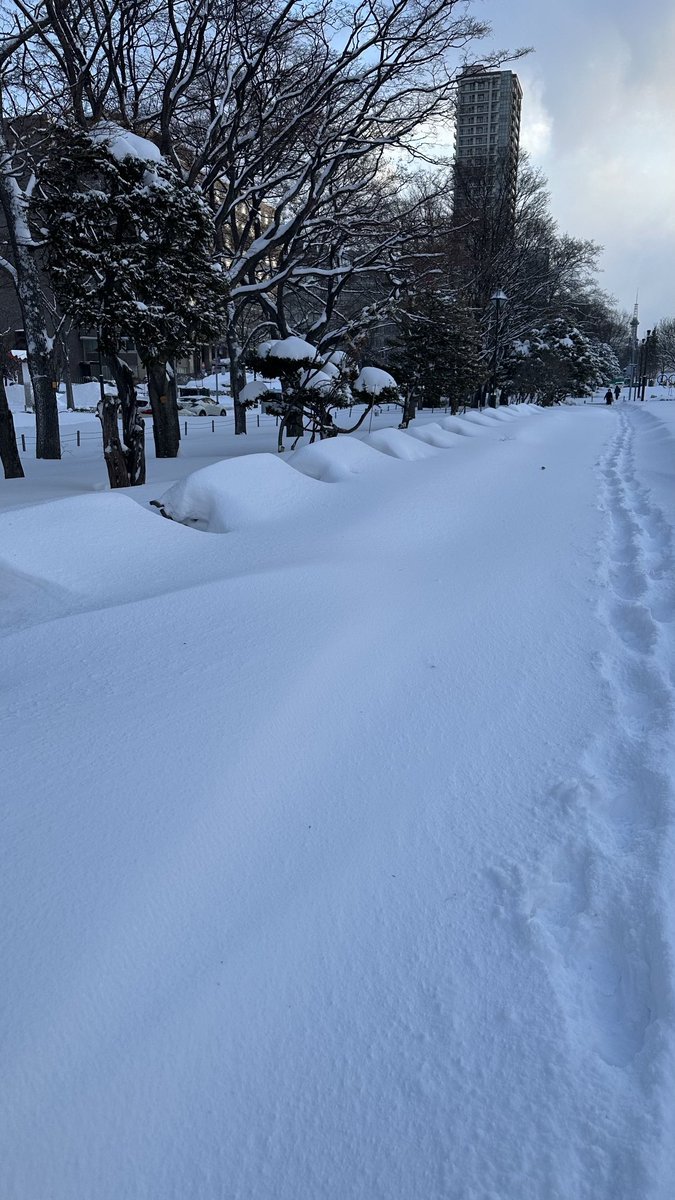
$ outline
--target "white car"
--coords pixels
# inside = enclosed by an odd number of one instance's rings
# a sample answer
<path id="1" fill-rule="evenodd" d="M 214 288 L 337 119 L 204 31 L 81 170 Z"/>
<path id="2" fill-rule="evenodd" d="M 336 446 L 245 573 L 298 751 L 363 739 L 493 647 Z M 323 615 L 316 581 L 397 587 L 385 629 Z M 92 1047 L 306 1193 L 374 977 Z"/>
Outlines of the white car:
<path id="1" fill-rule="evenodd" d="M 184 399 L 178 401 L 178 406 L 181 414 L 196 416 L 227 416 L 227 411 L 225 405 L 221 401 L 217 402 L 211 398 L 201 397 L 196 398 Z"/>

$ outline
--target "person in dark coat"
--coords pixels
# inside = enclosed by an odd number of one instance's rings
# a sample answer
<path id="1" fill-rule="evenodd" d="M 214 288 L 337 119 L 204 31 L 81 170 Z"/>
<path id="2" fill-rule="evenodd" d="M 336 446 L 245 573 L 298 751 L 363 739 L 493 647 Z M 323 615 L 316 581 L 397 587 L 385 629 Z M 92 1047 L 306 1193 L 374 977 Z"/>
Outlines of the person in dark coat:
<path id="1" fill-rule="evenodd" d="M 612 405 L 614 400 L 614 394 L 609 387 L 605 395 L 605 400 L 607 405 Z"/>
<path id="2" fill-rule="evenodd" d="M 621 391 L 621 385 L 617 384 L 614 389 L 614 396 L 616 401 L 618 401 Z"/>

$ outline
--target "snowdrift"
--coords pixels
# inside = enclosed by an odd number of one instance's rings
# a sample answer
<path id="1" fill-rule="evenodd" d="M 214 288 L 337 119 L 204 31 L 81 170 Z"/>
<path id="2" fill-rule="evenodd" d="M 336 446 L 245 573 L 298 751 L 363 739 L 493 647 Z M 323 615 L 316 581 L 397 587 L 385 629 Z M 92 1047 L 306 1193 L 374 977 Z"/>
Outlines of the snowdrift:
<path id="1" fill-rule="evenodd" d="M 441 419 L 438 423 L 442 429 L 463 436 L 467 436 L 471 437 L 480 436 L 480 432 L 475 425 L 464 420 L 462 416 L 448 416 Z"/>
<path id="2" fill-rule="evenodd" d="M 460 436 L 443 428 L 437 421 L 429 423 L 411 426 L 408 431 L 409 435 L 431 446 L 443 449 L 449 449 L 461 443 Z"/>
<path id="3" fill-rule="evenodd" d="M 313 504 L 319 490 L 314 482 L 291 470 L 284 461 L 272 454 L 265 453 L 224 460 L 195 472 L 172 486 L 155 504 L 163 514 L 178 522 L 196 527 L 211 533 L 225 533 L 289 515 L 300 508 Z"/>
<path id="4" fill-rule="evenodd" d="M 153 575 L 169 584 L 173 572 L 168 570 L 168 560 L 186 541 L 186 531 L 157 521 L 156 517 L 127 496 L 114 493 L 100 493 L 65 499 L 9 511 L 0 517 L 0 570 L 4 590 L 10 593 L 12 607 L 24 608 L 26 621 L 30 624 L 79 607 L 77 600 L 83 598 L 105 604 L 126 600 L 142 581 Z"/>
<path id="5" fill-rule="evenodd" d="M 302 448 L 294 453 L 287 461 L 299 472 L 314 479 L 332 483 L 339 482 L 385 463 L 386 457 L 377 449 L 356 438 L 345 435 L 337 438 L 330 438 Z"/>
<path id="6" fill-rule="evenodd" d="M 434 454 L 434 447 L 411 437 L 404 431 L 393 428 L 385 428 L 371 433 L 364 440 L 377 450 L 394 458 L 404 461 L 415 461 L 428 458 Z"/>
<path id="7" fill-rule="evenodd" d="M 462 415 L 461 420 L 485 427 L 494 429 L 495 423 L 490 417 L 486 416 L 483 410 L 479 411 L 468 411 Z"/>

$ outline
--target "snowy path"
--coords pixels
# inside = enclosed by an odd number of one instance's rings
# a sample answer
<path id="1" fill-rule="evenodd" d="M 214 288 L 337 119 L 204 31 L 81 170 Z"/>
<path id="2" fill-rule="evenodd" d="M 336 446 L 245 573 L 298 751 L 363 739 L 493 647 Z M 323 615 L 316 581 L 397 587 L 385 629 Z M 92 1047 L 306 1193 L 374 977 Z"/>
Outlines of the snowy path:
<path id="1" fill-rule="evenodd" d="M 364 474 L 336 484 L 308 484 L 305 511 L 223 535 L 203 534 L 151 517 L 123 499 L 84 496 L 67 509 L 79 539 L 55 546 L 60 508 L 24 510 L 3 528 L 14 537 L 15 628 L 5 629 L 7 701 L 1 726 L 12 746 L 2 844 L 3 957 L 12 967 L 5 990 L 1 1159 L 11 1200 L 527 1200 L 670 1200 L 675 1188 L 670 1132 L 673 1114 L 673 920 L 672 916 L 674 513 L 638 462 L 675 474 L 663 449 L 671 434 L 651 412 L 620 407 L 497 416 L 419 462 L 376 457 Z"/>
<path id="2" fill-rule="evenodd" d="M 675 575 L 671 528 L 634 475 L 633 433 L 642 416 L 619 408 L 617 433 L 600 461 L 600 501 L 607 518 L 600 563 L 599 619 L 608 634 L 597 661 L 606 686 L 610 724 L 584 751 L 575 776 L 561 781 L 552 791 L 558 810 L 552 852 L 541 861 L 536 884 L 524 880 L 517 902 L 532 944 L 546 963 L 578 1056 L 578 1074 L 589 1089 L 597 1088 L 602 1119 L 596 1132 L 600 1161 L 587 1157 L 589 1194 L 629 1197 L 671 1196 L 674 1179 L 671 1145 L 660 1146 L 670 1159 L 665 1179 L 658 1149 L 652 1154 L 635 1153 L 658 1135 L 661 1102 L 672 1115 L 672 1040 L 675 1017 L 672 930 L 669 889 L 663 882 L 672 872 L 673 756 L 675 717 L 671 623 L 675 618 Z M 617 1146 L 616 1127 L 630 1128 L 633 1136 Z"/>

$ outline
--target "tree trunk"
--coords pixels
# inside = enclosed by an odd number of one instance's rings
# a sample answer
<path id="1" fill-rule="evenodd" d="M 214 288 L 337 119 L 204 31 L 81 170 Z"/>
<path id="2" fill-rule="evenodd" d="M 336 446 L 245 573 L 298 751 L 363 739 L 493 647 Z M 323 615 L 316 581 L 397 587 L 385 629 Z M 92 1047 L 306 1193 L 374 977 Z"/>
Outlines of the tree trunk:
<path id="1" fill-rule="evenodd" d="M 139 404 L 133 374 L 129 366 L 116 353 L 110 353 L 107 360 L 116 385 L 122 416 L 123 438 L 123 451 L 128 481 L 126 485 L 116 485 L 111 483 L 111 486 L 137 486 L 145 483 L 146 475 L 145 448 L 145 432 L 144 423 L 139 413 Z"/>
<path id="2" fill-rule="evenodd" d="M 416 407 L 415 397 L 411 389 L 406 394 L 403 407 L 403 415 L 399 428 L 403 429 L 407 429 L 411 420 L 415 419 Z"/>
<path id="3" fill-rule="evenodd" d="M 180 444 L 180 428 L 176 394 L 175 374 L 166 362 L 156 359 L 144 359 L 147 372 L 149 397 L 153 415 L 153 434 L 157 458 L 173 458 L 177 456 Z"/>
<path id="4" fill-rule="evenodd" d="M 6 479 L 25 477 L 18 450 L 12 413 L 9 406 L 4 380 L 0 373 L 0 455 Z"/>
<path id="5" fill-rule="evenodd" d="M 63 352 L 63 369 L 62 373 L 65 386 L 67 409 L 73 412 L 75 408 L 73 386 L 69 360 L 66 347 L 64 345 Z"/>
<path id="6" fill-rule="evenodd" d="M 234 326 L 230 321 L 226 333 L 226 340 L 228 353 L 230 386 L 233 402 L 235 421 L 235 435 L 246 434 L 247 430 L 246 419 L 246 406 L 239 401 L 239 395 L 245 381 L 242 377 L 242 369 L 240 359 L 240 347 Z"/>
<path id="7" fill-rule="evenodd" d="M 21 380 L 24 391 L 24 411 L 35 413 L 35 404 L 31 379 L 27 361 L 21 360 Z"/>
<path id="8" fill-rule="evenodd" d="M 130 483 L 124 450 L 119 435 L 118 412 L 119 400 L 102 395 L 97 407 L 98 416 L 101 421 L 105 462 L 108 472 L 110 485 L 112 489 L 128 487 Z"/>
<path id="9" fill-rule="evenodd" d="M 14 260 L 15 284 L 25 331 L 28 363 L 32 382 L 36 416 L 36 458 L 59 459 L 61 455 L 58 416 L 52 347 L 47 332 L 47 312 L 42 292 L 27 219 L 27 198 L 21 190 L 14 174 L 11 153 L 0 130 L 0 203 L 3 209 Z"/>
<path id="10" fill-rule="evenodd" d="M 287 424 L 287 437 L 296 439 L 302 437 L 304 433 L 303 412 L 301 405 L 294 405 L 289 410 Z"/>

